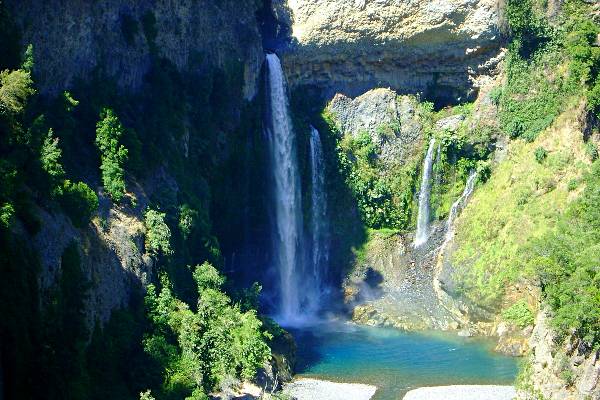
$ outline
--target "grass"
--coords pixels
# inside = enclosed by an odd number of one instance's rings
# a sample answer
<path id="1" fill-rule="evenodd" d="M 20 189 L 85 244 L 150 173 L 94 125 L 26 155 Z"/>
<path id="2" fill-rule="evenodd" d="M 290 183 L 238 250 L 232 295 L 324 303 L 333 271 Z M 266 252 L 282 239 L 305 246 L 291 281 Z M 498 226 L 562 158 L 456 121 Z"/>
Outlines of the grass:
<path id="1" fill-rule="evenodd" d="M 502 298 L 506 285 L 533 276 L 535 271 L 521 270 L 521 254 L 533 240 L 542 236 L 553 228 L 566 207 L 577 195 L 570 182 L 580 179 L 589 164 L 577 123 L 578 108 L 572 105 L 559 119 L 555 125 L 541 134 L 534 142 L 514 141 L 510 144 L 507 159 L 496 168 L 488 182 L 476 191 L 469 205 L 458 220 L 456 240 L 457 249 L 452 258 L 459 288 L 467 298 L 485 307 L 497 308 Z M 535 151 L 542 146 L 548 153 L 545 161 L 541 164 L 536 160 Z"/>

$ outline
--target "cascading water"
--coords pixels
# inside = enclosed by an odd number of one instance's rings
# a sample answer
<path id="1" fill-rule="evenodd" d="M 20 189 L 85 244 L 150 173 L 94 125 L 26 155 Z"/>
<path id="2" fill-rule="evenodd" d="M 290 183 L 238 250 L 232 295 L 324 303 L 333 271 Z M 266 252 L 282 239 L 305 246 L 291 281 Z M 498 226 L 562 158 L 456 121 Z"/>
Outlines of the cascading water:
<path id="1" fill-rule="evenodd" d="M 433 164 L 433 158 L 435 146 L 435 139 L 431 139 L 423 167 L 423 171 L 421 187 L 419 197 L 419 204 L 417 224 L 417 228 L 414 245 L 418 247 L 426 243 L 429 237 L 430 205 L 431 179 Z"/>
<path id="2" fill-rule="evenodd" d="M 461 196 L 452 206 L 446 223 L 447 226 L 444 244 L 442 245 L 442 249 L 444 249 L 449 241 L 453 238 L 454 234 L 454 222 L 458 214 L 466 205 L 472 193 L 473 193 L 476 181 L 477 175 L 476 171 L 471 171 L 467 180 L 465 188 Z"/>
<path id="3" fill-rule="evenodd" d="M 318 292 L 315 300 L 319 297 L 323 284 L 322 270 L 328 265 L 329 257 L 329 225 L 327 211 L 327 197 L 325 185 L 325 171 L 322 147 L 319 131 L 311 126 L 310 147 L 311 183 L 311 198 L 312 202 L 311 207 L 312 213 L 311 217 L 312 227 L 312 272 L 314 280 L 314 286 Z M 314 303 L 313 309 L 319 305 Z"/>
<path id="4" fill-rule="evenodd" d="M 301 272 L 299 268 L 302 264 L 301 254 L 302 226 L 302 213 L 300 185 L 295 139 L 290 115 L 285 82 L 283 72 L 279 58 L 274 54 L 268 54 L 266 58 L 267 68 L 267 92 L 268 114 L 266 124 L 266 132 L 268 140 L 271 165 L 274 203 L 273 210 L 273 240 L 274 266 L 279 276 L 279 317 L 284 321 L 292 321 L 299 318 L 301 311 L 299 276 Z"/>

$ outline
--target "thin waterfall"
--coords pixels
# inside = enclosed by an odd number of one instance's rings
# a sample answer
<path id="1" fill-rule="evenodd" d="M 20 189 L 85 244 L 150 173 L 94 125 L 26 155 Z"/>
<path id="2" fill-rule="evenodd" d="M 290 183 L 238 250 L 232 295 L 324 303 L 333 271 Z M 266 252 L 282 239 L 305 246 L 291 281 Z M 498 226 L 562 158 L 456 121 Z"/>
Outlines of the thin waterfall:
<path id="1" fill-rule="evenodd" d="M 314 289 L 318 290 L 313 298 L 318 300 L 323 284 L 323 280 L 322 271 L 327 267 L 329 259 L 329 226 L 327 208 L 327 197 L 325 183 L 325 170 L 321 140 L 318 130 L 311 126 L 310 147 L 311 183 L 311 198 L 312 202 L 311 207 L 312 213 L 311 218 L 312 226 L 312 272 L 314 280 Z"/>
<path id="2" fill-rule="evenodd" d="M 271 165 L 274 204 L 273 209 L 274 229 L 273 240 L 274 266 L 279 276 L 279 317 L 285 321 L 292 321 L 297 319 L 301 312 L 300 287 L 300 280 L 302 260 L 301 254 L 302 244 L 302 211 L 299 174 L 295 138 L 291 120 L 284 76 L 279 58 L 274 54 L 267 54 L 266 59 L 267 67 L 267 95 L 268 112 L 266 124 L 266 132 L 268 140 Z"/>
<path id="3" fill-rule="evenodd" d="M 415 247 L 418 247 L 426 243 L 429 237 L 430 207 L 431 177 L 432 173 L 434 149 L 435 149 L 435 139 L 431 139 L 425 160 L 424 160 L 422 180 L 419 196 L 419 204 L 417 224 L 417 229 L 415 239 Z"/>
<path id="4" fill-rule="evenodd" d="M 469 175 L 466 184 L 465 188 L 460 198 L 452 205 L 446 224 L 446 231 L 445 240 L 442 249 L 444 249 L 449 241 L 453 238 L 454 234 L 454 222 L 458 214 L 466 205 L 472 193 L 473 193 L 476 181 L 477 175 L 476 171 L 472 170 Z"/>

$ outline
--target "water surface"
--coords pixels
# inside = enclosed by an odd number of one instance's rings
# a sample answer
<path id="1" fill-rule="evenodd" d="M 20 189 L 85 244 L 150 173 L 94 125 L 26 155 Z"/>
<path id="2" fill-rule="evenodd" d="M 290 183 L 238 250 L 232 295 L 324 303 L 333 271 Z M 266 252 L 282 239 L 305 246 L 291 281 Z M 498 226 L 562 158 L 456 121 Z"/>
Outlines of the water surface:
<path id="1" fill-rule="evenodd" d="M 362 383 L 374 385 L 378 388 L 374 400 L 392 400 L 401 399 L 406 392 L 417 387 L 458 384 L 490 384 L 509 385 L 513 383 L 518 369 L 516 359 L 496 354 L 491 351 L 492 343 L 482 339 L 458 337 L 455 333 L 406 333 L 392 329 L 364 327 L 341 323 L 326 323 L 303 329 L 290 329 L 297 342 L 298 348 L 298 358 L 297 371 L 300 376 L 324 379 L 333 381 Z"/>

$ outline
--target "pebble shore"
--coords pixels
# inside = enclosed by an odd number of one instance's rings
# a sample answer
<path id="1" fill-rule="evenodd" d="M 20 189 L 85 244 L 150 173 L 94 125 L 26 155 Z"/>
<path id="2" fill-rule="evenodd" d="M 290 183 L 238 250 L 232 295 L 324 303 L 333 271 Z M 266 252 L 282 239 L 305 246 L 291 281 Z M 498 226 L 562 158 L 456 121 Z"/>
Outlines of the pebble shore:
<path id="1" fill-rule="evenodd" d="M 338 383 L 321 380 L 304 378 L 300 378 L 286 385 L 283 392 L 292 398 L 298 400 L 368 400 L 372 398 L 377 389 L 375 386 L 351 383 Z"/>
<path id="2" fill-rule="evenodd" d="M 495 386 L 464 385 L 460 386 L 450 386 L 428 387 L 421 388 L 410 391 L 404 396 L 403 400 L 513 400 L 516 396 L 516 392 L 514 386 Z"/>

